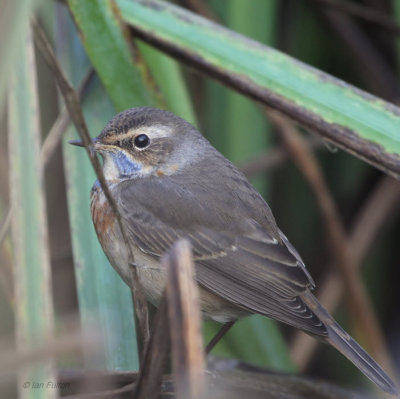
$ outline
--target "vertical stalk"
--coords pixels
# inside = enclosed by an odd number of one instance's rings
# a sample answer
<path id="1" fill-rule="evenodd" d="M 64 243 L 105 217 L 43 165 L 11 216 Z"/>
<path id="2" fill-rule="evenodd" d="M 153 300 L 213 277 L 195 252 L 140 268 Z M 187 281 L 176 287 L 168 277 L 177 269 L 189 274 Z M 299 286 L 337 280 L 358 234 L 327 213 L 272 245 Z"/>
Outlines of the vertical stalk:
<path id="1" fill-rule="evenodd" d="M 54 319 L 46 210 L 45 211 L 45 197 L 40 165 L 40 128 L 34 51 L 31 31 L 27 29 L 24 39 L 18 46 L 18 56 L 11 76 L 8 101 L 10 176 L 10 190 L 13 207 L 12 224 L 12 235 L 14 254 L 15 314 L 17 351 L 22 352 L 43 345 L 53 335 Z M 18 382 L 20 397 L 29 398 L 52 398 L 57 396 L 57 389 L 46 389 L 48 383 L 55 383 L 55 373 L 52 359 L 23 366 L 19 375 Z M 39 389 L 32 388 L 34 383 L 45 384 Z"/>

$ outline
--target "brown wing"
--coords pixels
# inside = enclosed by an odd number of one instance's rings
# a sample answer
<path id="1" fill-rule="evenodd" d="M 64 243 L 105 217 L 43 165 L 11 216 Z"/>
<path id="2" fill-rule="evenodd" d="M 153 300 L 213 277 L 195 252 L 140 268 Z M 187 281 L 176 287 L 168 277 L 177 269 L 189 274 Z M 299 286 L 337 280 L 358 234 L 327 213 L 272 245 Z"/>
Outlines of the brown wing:
<path id="1" fill-rule="evenodd" d="M 179 238 L 186 237 L 191 241 L 196 267 L 196 277 L 199 283 L 211 291 L 247 310 L 264 315 L 297 327 L 313 334 L 326 335 L 326 329 L 319 319 L 298 296 L 313 286 L 312 280 L 299 257 L 276 226 L 271 226 L 271 218 L 264 226 L 251 216 L 248 205 L 240 199 L 228 204 L 229 199 L 222 197 L 227 188 L 221 187 L 222 192 L 211 191 L 214 198 L 210 199 L 210 188 L 197 183 L 196 187 L 191 187 L 189 182 L 183 181 L 177 176 L 123 182 L 119 186 L 118 198 L 121 215 L 133 240 L 143 252 L 159 257 Z M 267 204 L 261 199 L 264 212 L 270 213 Z M 240 221 L 233 215 L 241 215 Z"/>

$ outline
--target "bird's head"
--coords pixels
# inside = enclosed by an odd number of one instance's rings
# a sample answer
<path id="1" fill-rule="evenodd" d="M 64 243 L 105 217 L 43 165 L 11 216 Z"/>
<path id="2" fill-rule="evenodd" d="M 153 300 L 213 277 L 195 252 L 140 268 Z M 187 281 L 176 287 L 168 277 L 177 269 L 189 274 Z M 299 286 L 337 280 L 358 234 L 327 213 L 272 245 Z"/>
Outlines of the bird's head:
<path id="1" fill-rule="evenodd" d="M 113 182 L 156 175 L 155 176 L 171 175 L 199 157 L 207 146 L 206 142 L 198 131 L 186 121 L 167 111 L 148 107 L 139 107 L 126 110 L 118 114 L 111 119 L 97 138 L 92 140 L 94 150 L 102 156 L 104 161 L 103 168 L 106 180 Z M 82 141 L 74 141 L 70 143 L 83 147 Z"/>

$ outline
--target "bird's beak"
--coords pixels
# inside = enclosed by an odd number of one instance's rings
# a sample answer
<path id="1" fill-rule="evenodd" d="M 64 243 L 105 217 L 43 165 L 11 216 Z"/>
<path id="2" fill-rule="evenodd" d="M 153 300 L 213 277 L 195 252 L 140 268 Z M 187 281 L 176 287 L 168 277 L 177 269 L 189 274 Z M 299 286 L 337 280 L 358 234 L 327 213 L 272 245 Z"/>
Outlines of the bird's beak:
<path id="1" fill-rule="evenodd" d="M 68 142 L 70 143 L 69 144 L 80 147 L 85 147 L 85 145 L 82 140 L 72 140 Z M 95 145 L 98 140 L 97 138 L 93 138 L 92 141 L 92 145 Z"/>

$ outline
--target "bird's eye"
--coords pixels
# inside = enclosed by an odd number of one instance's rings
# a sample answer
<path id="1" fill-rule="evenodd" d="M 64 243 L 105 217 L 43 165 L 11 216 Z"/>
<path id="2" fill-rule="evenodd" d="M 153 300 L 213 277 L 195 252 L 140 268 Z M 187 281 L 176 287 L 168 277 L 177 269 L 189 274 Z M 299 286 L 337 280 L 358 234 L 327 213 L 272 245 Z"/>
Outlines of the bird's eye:
<path id="1" fill-rule="evenodd" d="M 135 147 L 139 148 L 143 148 L 147 147 L 150 143 L 150 140 L 148 136 L 144 134 L 140 134 L 134 139 L 134 143 Z"/>

